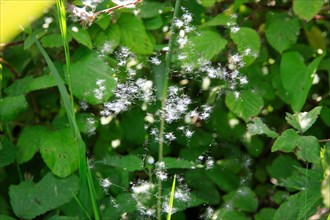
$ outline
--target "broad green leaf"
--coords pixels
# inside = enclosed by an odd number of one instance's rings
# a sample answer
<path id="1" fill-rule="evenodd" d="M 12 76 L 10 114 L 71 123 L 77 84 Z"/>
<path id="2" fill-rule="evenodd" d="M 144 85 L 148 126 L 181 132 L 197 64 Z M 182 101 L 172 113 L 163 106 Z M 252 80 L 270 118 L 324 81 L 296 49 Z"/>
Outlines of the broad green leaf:
<path id="1" fill-rule="evenodd" d="M 37 77 L 32 80 L 29 84 L 27 88 L 27 92 L 29 92 L 37 90 L 45 89 L 49 88 L 54 87 L 56 86 L 56 82 L 53 76 L 49 75 L 42 75 L 44 76 Z"/>
<path id="2" fill-rule="evenodd" d="M 236 21 L 237 20 L 233 17 L 226 15 L 228 14 L 222 13 L 214 17 L 210 20 L 203 24 L 201 25 L 204 26 L 227 26 L 227 25 L 232 23 Z"/>
<path id="3" fill-rule="evenodd" d="M 194 66 L 198 66 L 199 64 L 197 61 L 200 59 L 206 60 L 210 60 L 216 56 L 218 54 L 224 49 L 227 43 L 227 40 L 226 40 L 220 36 L 217 32 L 206 30 L 208 31 L 201 31 L 198 35 L 189 37 L 188 42 L 183 49 L 183 53 L 188 55 L 187 56 L 187 62 L 188 62 Z"/>
<path id="4" fill-rule="evenodd" d="M 266 17 L 266 32 L 265 30 L 267 40 L 271 46 L 279 52 L 281 53 L 285 50 L 290 48 L 291 46 L 297 42 L 297 38 L 299 33 L 300 25 L 298 19 L 294 18 L 290 18 L 286 13 L 279 13 L 269 12 Z"/>
<path id="5" fill-rule="evenodd" d="M 4 138 L 0 139 L 0 168 L 1 168 L 10 164 L 14 162 L 16 157 L 17 151 L 17 149 L 15 145 L 10 142 L 7 138 Z"/>
<path id="6" fill-rule="evenodd" d="M 238 48 L 239 53 L 243 56 L 243 60 L 246 65 L 250 65 L 255 59 L 259 54 L 260 46 L 261 46 L 260 39 L 260 38 L 257 32 L 251 28 L 243 27 L 241 27 L 236 33 L 232 32 L 231 31 L 230 36 L 233 40 L 237 46 Z"/>
<path id="7" fill-rule="evenodd" d="M 233 191 L 226 195 L 224 197 L 225 202 L 232 204 L 234 207 L 239 209 L 243 211 L 250 212 L 254 212 L 257 210 L 258 206 L 258 200 L 256 195 L 254 191 L 253 191 L 248 187 L 246 187 L 244 186 L 239 188 L 235 191 Z"/>
<path id="8" fill-rule="evenodd" d="M 118 21 L 119 26 L 121 31 L 121 42 L 123 45 L 128 47 L 133 53 L 140 54 L 151 54 L 153 51 L 154 46 L 145 30 L 143 23 L 140 19 L 135 16 L 131 14 L 122 14 Z"/>
<path id="9" fill-rule="evenodd" d="M 33 79 L 33 77 L 32 76 L 28 76 L 21 79 L 15 80 L 14 83 L 13 83 L 4 90 L 6 94 L 8 94 L 10 96 L 16 96 L 23 95 L 27 93 L 28 87 L 31 82 Z"/>
<path id="10" fill-rule="evenodd" d="M 299 17 L 308 21 L 312 19 L 321 9 L 323 5 L 326 2 L 323 0 L 314 0 L 310 1 L 294 0 L 293 3 L 293 9 L 295 14 L 299 16 Z"/>
<path id="11" fill-rule="evenodd" d="M 94 134 L 97 127 L 98 127 L 99 123 L 98 119 L 92 114 L 86 113 L 82 113 L 76 115 L 77 124 L 80 131 L 82 133 L 90 135 Z"/>
<path id="12" fill-rule="evenodd" d="M 2 215 L 1 213 L 0 218 L 2 220 L 14 220 L 16 219 L 12 217 L 7 215 Z"/>
<path id="13" fill-rule="evenodd" d="M 317 138 L 313 136 L 303 136 L 301 137 L 300 137 L 297 143 L 297 149 L 298 147 L 297 154 L 296 152 L 298 158 L 304 161 L 316 164 L 320 163 L 320 148 L 319 143 Z"/>
<path id="14" fill-rule="evenodd" d="M 306 100 L 313 81 L 314 73 L 318 65 L 322 58 L 321 56 L 317 58 L 307 67 L 305 66 L 304 61 L 302 57 L 299 53 L 292 51 L 294 52 L 288 52 L 283 55 L 280 66 L 280 71 L 281 79 L 283 86 L 287 92 L 290 99 L 290 104 L 292 109 L 297 112 L 301 110 Z"/>
<path id="15" fill-rule="evenodd" d="M 51 217 L 47 220 L 80 220 L 78 219 L 80 218 L 76 217 L 63 216 L 56 215 Z"/>
<path id="16" fill-rule="evenodd" d="M 279 135 L 274 131 L 270 130 L 266 124 L 258 117 L 256 117 L 252 119 L 252 123 L 248 123 L 247 126 L 248 130 L 251 135 L 257 135 L 264 134 L 271 138 L 275 138 Z"/>
<path id="17" fill-rule="evenodd" d="M 217 165 L 212 168 L 213 169 L 206 170 L 206 175 L 222 190 L 226 192 L 229 192 L 236 189 L 239 186 L 240 182 L 240 181 L 237 175 L 230 170 L 225 168 L 222 166 Z"/>
<path id="18" fill-rule="evenodd" d="M 236 97 L 234 92 L 229 92 L 226 97 L 225 101 L 228 108 L 234 113 L 245 121 L 249 121 L 251 117 L 258 115 L 260 111 L 263 106 L 264 105 L 263 100 L 259 93 L 251 91 L 252 90 L 244 90 L 239 93 L 239 97 Z"/>
<path id="19" fill-rule="evenodd" d="M 112 20 L 111 16 L 110 16 L 106 13 L 102 14 L 101 14 L 96 18 L 98 19 L 94 22 L 98 25 L 104 30 L 106 30 L 110 24 L 111 22 L 111 18 Z"/>
<path id="20" fill-rule="evenodd" d="M 300 137 L 295 130 L 291 129 L 287 129 L 278 137 L 272 147 L 272 152 L 276 151 L 291 152 L 292 152 L 294 148 L 295 148 Z"/>
<path id="21" fill-rule="evenodd" d="M 100 51 L 101 55 L 106 55 L 111 53 L 116 49 L 120 42 L 121 36 L 121 32 L 119 27 L 118 24 L 112 24 L 104 31 L 100 32 L 97 36 L 95 40 L 95 44 L 99 49 L 99 53 Z"/>
<path id="22" fill-rule="evenodd" d="M 323 107 L 319 106 L 308 112 L 304 112 L 292 114 L 286 113 L 286 117 L 285 118 L 289 124 L 299 131 L 300 133 L 304 133 L 305 132 L 315 123 L 318 118 L 322 108 Z"/>
<path id="23" fill-rule="evenodd" d="M 316 194 L 320 196 L 320 186 L 321 180 L 323 176 L 323 170 L 315 164 L 312 169 L 308 169 L 301 167 L 295 167 L 295 168 L 294 172 L 290 176 L 283 180 L 281 185 L 284 187 L 289 188 L 296 190 L 303 190 L 307 192 L 312 194 Z M 305 187 L 307 186 L 308 188 Z"/>
<path id="24" fill-rule="evenodd" d="M 61 34 L 55 33 L 53 34 L 51 34 L 43 36 L 40 41 L 41 41 L 43 47 L 52 48 L 57 47 L 61 47 L 63 46 L 63 42 Z"/>
<path id="25" fill-rule="evenodd" d="M 28 105 L 28 104 L 24 96 L 22 95 L 18 95 L 20 96 L 8 96 L 1 99 L 0 100 L 0 121 L 7 121 L 7 122 L 15 119 L 20 116 L 20 115 L 23 111 L 27 109 Z"/>
<path id="26" fill-rule="evenodd" d="M 290 176 L 296 169 L 295 167 L 299 167 L 301 166 L 297 159 L 294 158 L 286 155 L 279 155 L 274 159 L 270 165 L 266 167 L 267 171 L 271 177 L 276 179 L 278 180 L 282 180 Z"/>
<path id="27" fill-rule="evenodd" d="M 77 50 L 76 53 L 84 55 L 78 61 L 73 63 L 71 69 L 72 87 L 72 91 L 75 96 L 81 100 L 84 100 L 93 105 L 100 104 L 108 100 L 111 95 L 116 83 L 112 75 L 113 71 L 107 64 L 100 59 L 96 53 L 82 48 L 81 50 Z"/>
<path id="28" fill-rule="evenodd" d="M 144 1 L 143 4 L 138 5 L 140 10 L 139 16 L 144 19 L 148 18 L 152 18 L 160 15 L 161 13 L 159 12 L 164 12 L 164 11 L 168 5 L 165 3 L 156 2 L 148 1 Z"/>
<path id="29" fill-rule="evenodd" d="M 317 49 L 321 49 L 324 51 L 325 51 L 327 47 L 327 43 L 326 39 L 323 35 L 321 30 L 316 26 L 314 26 L 310 29 L 305 29 L 305 34 L 309 43 L 313 48 L 317 50 Z"/>
<path id="30" fill-rule="evenodd" d="M 28 126 L 23 129 L 23 130 L 18 139 L 17 146 L 18 148 L 17 161 L 19 164 L 24 163 L 30 160 L 39 149 L 40 145 L 40 141 L 43 136 L 47 131 L 46 127 L 42 126 L 34 126 L 32 127 Z"/>
<path id="31" fill-rule="evenodd" d="M 265 208 L 261 209 L 258 213 L 254 215 L 254 219 L 256 220 L 260 220 L 273 219 L 274 215 L 275 215 L 276 209 L 272 208 Z"/>
<path id="32" fill-rule="evenodd" d="M 70 129 L 68 128 L 62 128 L 62 129 L 51 131 L 45 132 L 40 141 L 40 152 L 43 159 L 46 164 L 53 173 L 58 176 L 63 178 L 68 176 L 78 169 L 79 163 L 79 153 L 77 143 Z"/>
<path id="33" fill-rule="evenodd" d="M 35 184 L 30 181 L 26 181 L 22 182 L 18 185 L 10 185 L 9 191 L 10 201 L 14 212 L 17 217 L 27 219 L 31 219 L 58 207 L 70 201 L 73 197 L 78 192 L 79 186 L 79 182 L 78 177 L 73 175 L 65 179 L 63 179 L 56 177 L 50 173 L 47 173 L 39 182 Z"/>
<path id="34" fill-rule="evenodd" d="M 152 17 L 154 18 L 146 19 L 144 22 L 145 28 L 148 30 L 156 30 L 164 26 L 162 18 L 159 14 L 158 16 Z"/>
<path id="35" fill-rule="evenodd" d="M 94 162 L 96 163 L 100 163 L 102 164 L 111 166 L 121 168 L 124 170 L 130 171 L 134 171 L 143 170 L 143 162 L 138 156 L 134 155 L 129 155 L 125 156 L 120 156 L 122 157 L 114 156 L 106 158 L 101 161 Z"/>
<path id="36" fill-rule="evenodd" d="M 77 26 L 72 26 L 68 28 L 68 33 L 79 43 L 91 49 L 93 48 L 92 41 L 88 31 L 86 30 L 79 26 L 81 25 L 75 25 Z"/>
<path id="37" fill-rule="evenodd" d="M 202 6 L 207 7 L 211 7 L 215 4 L 216 0 L 200 0 L 200 4 L 201 2 Z"/>
<path id="38" fill-rule="evenodd" d="M 234 210 L 230 208 L 221 208 L 215 212 L 215 215 L 219 217 L 216 219 L 223 220 L 250 220 L 250 218 L 244 215 L 243 212 L 241 212 Z"/>
<path id="39" fill-rule="evenodd" d="M 166 169 L 194 169 L 196 165 L 194 162 L 177 158 L 167 157 L 166 156 L 163 160 L 165 164 Z"/>
<path id="40" fill-rule="evenodd" d="M 273 220 L 294 219 L 297 219 L 299 211 L 299 208 L 302 202 L 303 201 L 304 201 L 303 195 L 300 193 L 298 193 L 294 195 L 289 197 L 289 199 L 278 208 L 275 213 Z"/>

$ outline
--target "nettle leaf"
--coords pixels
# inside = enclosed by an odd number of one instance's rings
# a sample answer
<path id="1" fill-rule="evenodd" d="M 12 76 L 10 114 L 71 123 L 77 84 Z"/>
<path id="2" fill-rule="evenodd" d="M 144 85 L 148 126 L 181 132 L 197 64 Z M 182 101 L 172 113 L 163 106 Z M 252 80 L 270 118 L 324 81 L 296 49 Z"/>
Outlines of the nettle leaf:
<path id="1" fill-rule="evenodd" d="M 308 112 L 295 113 L 295 114 L 286 113 L 286 117 L 285 118 L 289 124 L 299 131 L 300 133 L 304 133 L 305 132 L 315 123 L 319 116 L 322 108 L 323 107 L 319 106 Z"/>
<path id="2" fill-rule="evenodd" d="M 288 94 L 290 104 L 292 109 L 297 112 L 301 110 L 306 100 L 313 81 L 315 71 L 322 58 L 321 56 L 317 58 L 307 67 L 305 66 L 303 58 L 298 52 L 288 52 L 283 54 L 280 66 L 280 74 L 282 83 L 284 88 Z"/>
<path id="3" fill-rule="evenodd" d="M 113 71 L 106 63 L 99 58 L 96 52 L 88 50 L 83 48 L 75 53 L 84 55 L 78 61 L 73 63 L 71 69 L 72 91 L 75 96 L 81 100 L 85 100 L 89 103 L 94 105 L 103 103 L 107 100 L 112 96 L 112 91 L 116 84 L 114 79 L 112 75 Z"/>
<path id="4" fill-rule="evenodd" d="M 206 170 L 206 175 L 222 190 L 226 192 L 229 192 L 236 189 L 239 186 L 240 182 L 239 177 L 234 173 L 230 170 L 225 168 L 222 166 L 217 165 L 212 168 L 213 169 Z"/>
<path id="5" fill-rule="evenodd" d="M 271 177 L 276 179 L 278 180 L 282 180 L 292 175 L 292 174 L 296 169 L 296 167 L 300 167 L 301 166 L 298 160 L 294 158 L 287 155 L 279 155 L 272 161 L 271 165 L 270 165 L 266 167 L 267 171 Z"/>
<path id="6" fill-rule="evenodd" d="M 259 93 L 249 90 L 244 90 L 239 93 L 239 97 L 236 97 L 234 92 L 229 92 L 226 96 L 225 102 L 228 108 L 234 113 L 245 121 L 247 122 L 252 117 L 258 115 L 260 111 L 264 104 L 261 96 Z"/>
<path id="7" fill-rule="evenodd" d="M 256 117 L 252 119 L 252 123 L 247 124 L 248 132 L 252 135 L 257 135 L 264 134 L 271 138 L 276 138 L 278 135 L 278 133 L 269 129 L 267 125 L 265 124 L 264 123 L 259 117 Z"/>
<path id="8" fill-rule="evenodd" d="M 262 208 L 258 213 L 254 215 L 254 219 L 256 220 L 260 220 L 273 219 L 274 215 L 275 215 L 276 209 L 272 208 Z"/>
<path id="9" fill-rule="evenodd" d="M 200 31 L 198 35 L 193 36 L 189 37 L 187 45 L 183 48 L 183 53 L 187 54 L 188 60 L 188 62 L 191 62 L 193 66 L 194 65 L 198 65 L 198 64 L 197 60 L 201 58 L 206 60 L 210 60 L 213 58 L 222 51 L 225 47 L 227 43 L 227 40 L 226 40 L 220 36 L 217 32 L 206 30 L 208 31 Z"/>
<path id="10" fill-rule="evenodd" d="M 299 0 L 294 0 L 293 3 L 293 9 L 295 14 L 299 16 L 299 17 L 308 21 L 312 19 L 321 9 L 323 5 L 326 2 L 323 0 L 303 1 Z"/>
<path id="11" fill-rule="evenodd" d="M 1 168 L 10 164 L 14 162 L 16 157 L 17 151 L 17 149 L 15 145 L 10 142 L 7 138 L 2 138 L 4 139 L 0 139 L 0 168 Z"/>
<path id="12" fill-rule="evenodd" d="M 53 173 L 58 176 L 63 178 L 68 176 L 78 169 L 79 161 L 79 153 L 77 143 L 70 129 L 68 128 L 63 128 L 58 130 L 45 132 L 40 141 L 40 152 L 43 159 L 46 164 Z"/>
<path id="13" fill-rule="evenodd" d="M 285 50 L 290 48 L 291 46 L 297 42 L 297 38 L 299 33 L 300 25 L 298 19 L 294 18 L 290 18 L 286 13 L 278 13 L 268 12 L 266 18 L 266 28 L 265 32 L 267 40 L 271 46 L 279 52 L 281 53 Z"/>
<path id="14" fill-rule="evenodd" d="M 167 157 L 163 159 L 163 160 L 165 164 L 166 169 L 195 169 L 196 165 L 194 162 L 182 159 L 169 157 Z"/>
<path id="15" fill-rule="evenodd" d="M 63 40 L 61 34 L 57 33 L 53 33 L 53 34 L 46 35 L 41 38 L 40 40 L 42 44 L 43 47 L 53 48 L 56 47 L 63 47 Z"/>
<path id="16" fill-rule="evenodd" d="M 297 143 L 298 150 L 297 150 L 296 154 L 298 158 L 304 161 L 305 161 L 316 164 L 316 163 L 320 163 L 320 148 L 319 143 L 317 138 L 313 136 L 304 136 L 300 137 Z"/>
<path id="17" fill-rule="evenodd" d="M 154 46 L 147 33 L 144 27 L 142 20 L 131 14 L 122 14 L 118 21 L 119 26 L 121 31 L 121 42 L 123 45 L 128 47 L 133 53 L 140 54 L 152 54 Z"/>
<path id="18" fill-rule="evenodd" d="M 233 40 L 237 46 L 238 48 L 239 53 L 243 56 L 243 60 L 246 65 L 250 65 L 256 58 L 258 56 L 261 44 L 260 42 L 260 38 L 257 32 L 251 28 L 243 27 L 236 32 L 232 32 L 231 31 L 230 36 Z"/>
<path id="19" fill-rule="evenodd" d="M 298 193 L 294 195 L 289 197 L 289 199 L 279 207 L 275 213 L 273 220 L 294 219 L 297 219 L 299 211 L 299 208 L 302 202 L 303 201 L 304 201 L 303 195 L 300 193 Z"/>
<path id="20" fill-rule="evenodd" d="M 68 29 L 68 33 L 79 43 L 91 49 L 93 48 L 92 41 L 88 31 L 87 30 L 82 28 L 78 25 L 76 26 L 70 26 Z"/>
<path id="21" fill-rule="evenodd" d="M 17 144 L 18 148 L 17 161 L 19 164 L 24 163 L 30 160 L 39 149 L 40 145 L 40 141 L 43 136 L 46 131 L 47 133 L 47 128 L 43 126 L 35 126 L 31 127 L 25 127 L 19 137 L 18 140 Z"/>
<path id="22" fill-rule="evenodd" d="M 35 184 L 30 181 L 26 181 L 22 182 L 18 185 L 11 185 L 9 189 L 10 202 L 13 208 L 14 213 L 18 217 L 26 219 L 31 219 L 44 213 L 48 211 L 56 208 L 70 201 L 78 191 L 79 187 L 79 180 L 77 176 L 73 175 L 65 179 L 61 179 L 55 176 L 48 172 L 39 182 Z"/>
<path id="23" fill-rule="evenodd" d="M 9 95 L 10 96 L 16 96 L 23 95 L 27 93 L 28 87 L 31 82 L 33 79 L 33 77 L 32 76 L 28 76 L 21 79 L 15 80 L 11 85 L 4 89 L 5 93 Z"/>
<path id="24" fill-rule="evenodd" d="M 239 209 L 243 211 L 250 212 L 254 212 L 257 210 L 258 206 L 258 200 L 256 195 L 254 191 L 253 191 L 248 187 L 240 187 L 235 191 L 231 192 L 228 194 L 224 196 L 225 203 L 226 202 L 227 202 L 231 203 L 234 207 Z"/>
<path id="25" fill-rule="evenodd" d="M 298 141 L 300 137 L 295 130 L 291 129 L 287 129 L 282 133 L 280 137 L 278 137 L 272 147 L 272 152 L 279 150 L 279 151 L 288 152 L 292 152 L 298 142 Z"/>
<path id="26" fill-rule="evenodd" d="M 129 155 L 125 156 L 120 156 L 122 157 L 115 156 L 106 158 L 100 161 L 94 162 L 96 163 L 100 163 L 102 164 L 111 166 L 121 168 L 128 171 L 134 171 L 143 170 L 143 162 L 138 156 L 134 155 Z"/>
<path id="27" fill-rule="evenodd" d="M 8 96 L 1 99 L 0 100 L 0 107 L 1 105 L 0 112 L 0 121 L 5 121 L 7 122 L 15 119 L 20 116 L 21 113 L 27 109 L 28 105 L 24 95 L 21 95 L 17 96 Z"/>

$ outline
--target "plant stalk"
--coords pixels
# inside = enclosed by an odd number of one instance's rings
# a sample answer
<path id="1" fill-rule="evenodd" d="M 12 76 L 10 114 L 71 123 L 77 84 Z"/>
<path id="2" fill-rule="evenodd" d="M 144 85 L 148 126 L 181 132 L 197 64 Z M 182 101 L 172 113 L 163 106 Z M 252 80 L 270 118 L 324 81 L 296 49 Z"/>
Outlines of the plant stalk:
<path id="1" fill-rule="evenodd" d="M 160 163 L 163 159 L 164 138 L 165 124 L 165 118 L 166 114 L 165 110 L 167 97 L 167 93 L 169 80 L 169 75 L 171 66 L 171 62 L 174 44 L 175 20 L 178 16 L 180 9 L 181 4 L 181 0 L 176 0 L 175 6 L 170 32 L 170 37 L 168 47 L 169 49 L 166 55 L 165 60 L 165 73 L 163 89 L 162 91 L 161 106 L 160 130 L 159 135 L 159 151 L 158 160 Z M 157 205 L 157 220 L 161 220 L 162 206 L 162 180 L 158 179 L 158 184 Z"/>

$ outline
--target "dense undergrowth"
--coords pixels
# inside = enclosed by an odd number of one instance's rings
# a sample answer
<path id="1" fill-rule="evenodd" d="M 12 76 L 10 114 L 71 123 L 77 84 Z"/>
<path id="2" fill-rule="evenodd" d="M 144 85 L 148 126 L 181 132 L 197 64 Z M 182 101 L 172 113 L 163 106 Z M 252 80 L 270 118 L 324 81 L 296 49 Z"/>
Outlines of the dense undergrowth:
<path id="1" fill-rule="evenodd" d="M 0 53 L 0 132 L 0 220 L 21 219 L 173 219 L 270 220 L 329 219 L 330 197 L 330 59 L 329 54 L 330 4 L 323 0 L 268 1 L 240 0 L 178 0 L 174 1 L 148 0 L 111 1 L 105 0 L 78 0 L 65 2 L 57 0 L 57 4 L 12 41 L 1 44 Z"/>

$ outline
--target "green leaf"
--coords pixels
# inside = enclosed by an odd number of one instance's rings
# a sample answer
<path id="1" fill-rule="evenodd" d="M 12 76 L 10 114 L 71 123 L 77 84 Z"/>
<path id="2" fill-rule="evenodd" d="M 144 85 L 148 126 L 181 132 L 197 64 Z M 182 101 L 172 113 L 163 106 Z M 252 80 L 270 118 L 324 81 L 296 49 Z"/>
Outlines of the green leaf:
<path id="1" fill-rule="evenodd" d="M 152 18 L 148 19 L 147 19 L 144 21 L 145 27 L 147 30 L 156 30 L 164 26 L 164 24 L 161 16 L 159 15 Z"/>
<path id="2" fill-rule="evenodd" d="M 300 25 L 298 19 L 294 18 L 290 18 L 286 13 L 278 13 L 268 12 L 266 18 L 266 29 L 265 31 L 267 40 L 271 46 L 279 52 L 281 53 L 285 50 L 290 48 L 291 46 L 297 42 L 297 38 L 299 33 Z"/>
<path id="3" fill-rule="evenodd" d="M 320 148 L 319 143 L 317 138 L 313 136 L 303 136 L 301 137 L 300 137 L 297 143 L 297 147 L 298 147 L 297 153 L 296 153 L 298 158 L 304 161 L 316 164 L 320 163 Z"/>
<path id="4" fill-rule="evenodd" d="M 278 135 L 279 134 L 274 131 L 270 130 L 267 125 L 263 123 L 263 121 L 258 117 L 256 117 L 252 119 L 252 123 L 248 123 L 247 125 L 248 131 L 251 135 L 257 135 L 264 134 L 269 137 L 272 138 L 276 138 Z"/>
<path id="5" fill-rule="evenodd" d="M 330 127 L 330 108 L 325 106 L 323 106 L 320 114 L 320 117 L 327 126 Z"/>
<path id="6" fill-rule="evenodd" d="M 216 0 L 200 0 L 201 5 L 205 7 L 211 7 L 215 4 Z"/>
<path id="7" fill-rule="evenodd" d="M 220 36 L 217 32 L 206 30 L 208 31 L 200 31 L 198 35 L 189 37 L 188 42 L 183 49 L 183 53 L 187 55 L 187 57 L 185 61 L 194 66 L 198 66 L 199 64 L 197 61 L 200 59 L 206 60 L 210 60 L 213 58 L 222 51 L 225 47 L 227 43 L 227 40 L 226 40 Z"/>
<path id="8" fill-rule="evenodd" d="M 28 87 L 31 82 L 33 79 L 33 77 L 32 76 L 28 76 L 21 79 L 15 80 L 14 83 L 13 83 L 4 90 L 6 94 L 8 94 L 10 96 L 16 96 L 23 95 L 27 93 Z"/>
<path id="9" fill-rule="evenodd" d="M 221 13 L 214 17 L 210 20 L 203 24 L 201 25 L 204 26 L 227 26 L 227 25 L 232 23 L 236 21 L 236 19 L 234 17 L 226 15 L 225 13 Z"/>
<path id="10" fill-rule="evenodd" d="M 18 95 L 20 96 L 8 96 L 4 98 L 0 99 L 0 107 L 1 105 L 0 112 L 0 121 L 4 121 L 7 122 L 15 119 L 20 116 L 21 113 L 27 109 L 28 105 L 28 104 L 24 96 L 22 95 Z"/>
<path id="11" fill-rule="evenodd" d="M 295 114 L 286 113 L 286 117 L 285 118 L 289 124 L 299 131 L 300 133 L 304 133 L 305 132 L 315 123 L 319 116 L 322 108 L 323 107 L 319 106 L 308 112 L 295 113 Z"/>
<path id="12" fill-rule="evenodd" d="M 16 219 L 12 217 L 7 215 L 2 215 L 1 213 L 0 218 L 2 220 L 14 220 Z"/>
<path id="13" fill-rule="evenodd" d="M 72 91 L 75 96 L 81 100 L 84 100 L 93 105 L 100 104 L 104 102 L 109 99 L 116 84 L 114 78 L 112 77 L 113 71 L 107 64 L 100 59 L 96 53 L 92 51 L 86 50 L 83 48 L 75 53 L 84 55 L 78 61 L 73 63 L 71 69 Z"/>
<path id="14" fill-rule="evenodd" d="M 282 133 L 280 137 L 278 137 L 272 147 L 272 152 L 276 151 L 291 152 L 292 152 L 294 148 L 295 148 L 300 137 L 295 130 L 291 129 L 287 129 Z"/>
<path id="15" fill-rule="evenodd" d="M 324 51 L 326 50 L 327 46 L 327 41 L 325 37 L 323 36 L 322 31 L 316 26 L 314 26 L 310 29 L 305 29 L 305 34 L 309 43 L 315 50 L 320 49 L 321 49 Z"/>
<path id="16" fill-rule="evenodd" d="M 41 41 L 41 42 L 44 48 L 45 47 L 51 48 L 58 47 L 62 47 L 63 45 L 62 37 L 61 34 L 55 33 L 53 34 L 51 34 L 43 36 L 40 41 Z"/>
<path id="17" fill-rule="evenodd" d="M 280 66 L 280 71 L 281 79 L 283 86 L 287 92 L 289 97 L 290 103 L 292 109 L 297 112 L 301 110 L 306 100 L 313 81 L 314 73 L 316 69 L 322 58 L 322 57 L 316 58 L 307 68 L 304 63 L 303 58 L 299 53 L 295 52 L 288 52 L 283 54 Z"/>
<path id="18" fill-rule="evenodd" d="M 153 51 L 154 46 L 145 30 L 143 23 L 140 19 L 135 16 L 131 14 L 124 14 L 119 18 L 118 22 L 121 32 L 121 42 L 123 45 L 128 47 L 133 53 L 140 54 L 151 54 Z"/>
<path id="19" fill-rule="evenodd" d="M 240 181 L 236 174 L 231 171 L 232 170 L 227 169 L 222 166 L 217 165 L 212 168 L 213 169 L 206 170 L 206 175 L 222 190 L 226 192 L 229 192 L 236 189 L 239 186 L 240 182 Z"/>
<path id="20" fill-rule="evenodd" d="M 163 160 L 165 164 L 166 169 L 194 169 L 196 165 L 195 163 L 191 161 L 185 160 L 179 158 L 165 157 Z"/>
<path id="21" fill-rule="evenodd" d="M 10 142 L 7 138 L 2 138 L 0 144 L 0 168 L 4 167 L 14 162 L 16 157 L 17 151 L 17 149 L 15 145 Z"/>
<path id="22" fill-rule="evenodd" d="M 129 172 L 134 171 L 143 170 L 143 162 L 138 156 L 134 155 L 129 155 L 125 156 L 120 156 L 122 157 L 115 156 L 106 158 L 101 161 L 94 162 L 96 163 L 100 163 L 102 164 L 116 167 L 121 168 L 124 170 L 131 171 Z"/>
<path id="23" fill-rule="evenodd" d="M 100 53 L 105 55 L 109 53 L 112 53 L 118 46 L 120 42 L 121 36 L 121 32 L 118 24 L 112 24 L 104 31 L 100 32 L 97 36 L 95 40 L 95 44 L 99 49 Z"/>
<path id="24" fill-rule="evenodd" d="M 312 19 L 321 9 L 323 5 L 326 2 L 323 0 L 303 1 L 299 0 L 294 0 L 293 3 L 293 9 L 295 14 L 299 16 L 299 17 L 308 21 Z"/>
<path id="25" fill-rule="evenodd" d="M 40 145 L 40 141 L 43 136 L 47 131 L 46 127 L 42 126 L 34 126 L 32 127 L 26 126 L 20 135 L 18 139 L 17 146 L 18 148 L 17 161 L 19 164 L 24 163 L 30 160 L 39 149 Z"/>
<path id="26" fill-rule="evenodd" d="M 258 213 L 254 215 L 254 219 L 256 220 L 260 220 L 273 219 L 274 215 L 275 215 L 276 209 L 272 208 L 265 208 L 261 209 Z"/>
<path id="27" fill-rule="evenodd" d="M 78 25 L 74 26 L 72 26 L 68 28 L 68 33 L 79 43 L 89 48 L 90 49 L 94 48 L 93 47 L 92 43 L 91 38 L 88 31 L 87 30 L 82 28 Z"/>
<path id="28" fill-rule="evenodd" d="M 26 92 L 29 92 L 54 87 L 56 86 L 56 82 L 53 76 L 49 75 L 44 75 L 33 79 L 29 84 Z"/>
<path id="29" fill-rule="evenodd" d="M 78 191 L 78 177 L 73 175 L 65 179 L 61 179 L 55 176 L 48 172 L 39 182 L 35 184 L 30 181 L 26 181 L 22 182 L 18 185 L 10 185 L 9 191 L 10 201 L 14 212 L 16 216 L 22 218 L 27 219 L 31 219 L 44 213 L 48 211 L 56 208 L 70 201 L 73 197 Z"/>
<path id="30" fill-rule="evenodd" d="M 296 169 L 295 167 L 299 167 L 301 166 L 299 162 L 296 159 L 286 155 L 279 155 L 272 161 L 271 165 L 267 166 L 267 171 L 271 177 L 276 179 L 278 180 L 282 180 L 290 176 Z"/>
<path id="31" fill-rule="evenodd" d="M 99 124 L 98 120 L 93 114 L 87 113 L 82 113 L 76 115 L 77 124 L 80 131 L 82 133 L 90 135 L 94 134 L 96 129 L 97 128 Z"/>
<path id="32" fill-rule="evenodd" d="M 225 102 L 228 108 L 234 113 L 245 121 L 247 122 L 252 117 L 258 115 L 260 111 L 264 104 L 261 96 L 259 93 L 251 91 L 252 90 L 244 90 L 239 93 L 239 97 L 236 97 L 234 92 L 229 92 L 226 97 Z"/>
<path id="33" fill-rule="evenodd" d="M 76 171 L 79 165 L 79 153 L 77 144 L 71 130 L 68 128 L 63 128 L 58 130 L 45 132 L 40 141 L 40 152 L 43 159 L 46 164 L 53 173 L 58 176 L 63 178 L 69 176 L 75 171 Z"/>
<path id="34" fill-rule="evenodd" d="M 241 187 L 236 190 L 224 196 L 225 203 L 226 202 L 232 204 L 234 207 L 239 209 L 243 211 L 250 212 L 254 212 L 257 210 L 258 206 L 258 200 L 256 194 L 248 187 Z"/>
<path id="35" fill-rule="evenodd" d="M 293 219 L 297 219 L 299 211 L 299 208 L 301 204 L 304 199 L 301 193 L 298 193 L 294 195 L 289 197 L 289 199 L 279 207 L 275 213 L 273 220 Z"/>
<path id="36" fill-rule="evenodd" d="M 141 3 L 139 6 L 140 11 L 139 16 L 140 17 L 144 19 L 148 18 L 152 18 L 160 15 L 161 14 L 160 11 L 164 11 L 166 9 L 167 5 L 166 3 L 155 2 L 149 1 L 144 1 L 142 5 Z"/>
<path id="37" fill-rule="evenodd" d="M 246 216 L 241 212 L 226 208 L 222 208 L 216 211 L 218 218 L 216 219 L 223 220 L 250 220 L 250 218 Z"/>
<path id="38" fill-rule="evenodd" d="M 258 34 L 254 29 L 245 27 L 241 27 L 238 32 L 232 32 L 231 31 L 230 36 L 233 40 L 237 46 L 238 48 L 239 53 L 243 56 L 243 60 L 246 65 L 250 65 L 256 58 L 258 56 L 261 44 L 260 42 L 260 38 Z"/>

